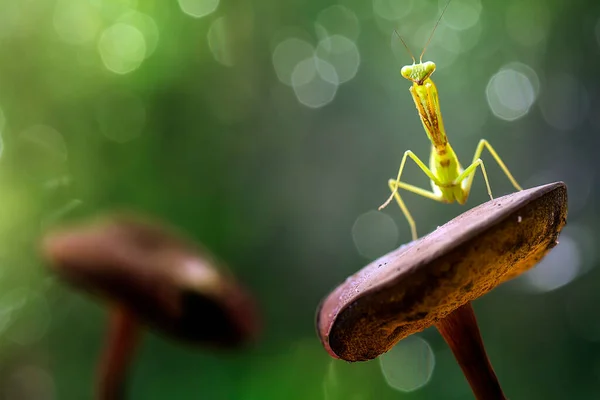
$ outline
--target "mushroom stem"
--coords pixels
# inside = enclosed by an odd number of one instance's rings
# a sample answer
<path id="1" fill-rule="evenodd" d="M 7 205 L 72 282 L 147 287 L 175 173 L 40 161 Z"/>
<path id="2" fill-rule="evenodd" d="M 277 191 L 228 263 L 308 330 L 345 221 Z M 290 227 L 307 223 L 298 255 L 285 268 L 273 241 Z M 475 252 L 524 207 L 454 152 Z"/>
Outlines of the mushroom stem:
<path id="1" fill-rule="evenodd" d="M 122 307 L 115 307 L 111 313 L 107 338 L 100 365 L 97 392 L 97 400 L 120 400 L 125 398 L 125 386 L 127 371 L 134 354 L 139 338 L 139 325 L 137 321 L 129 311 Z"/>
<path id="2" fill-rule="evenodd" d="M 486 353 L 473 309 L 469 302 L 450 313 L 445 319 L 438 321 L 435 325 L 451 349 L 471 387 L 477 400 L 506 400 L 496 375 Z"/>

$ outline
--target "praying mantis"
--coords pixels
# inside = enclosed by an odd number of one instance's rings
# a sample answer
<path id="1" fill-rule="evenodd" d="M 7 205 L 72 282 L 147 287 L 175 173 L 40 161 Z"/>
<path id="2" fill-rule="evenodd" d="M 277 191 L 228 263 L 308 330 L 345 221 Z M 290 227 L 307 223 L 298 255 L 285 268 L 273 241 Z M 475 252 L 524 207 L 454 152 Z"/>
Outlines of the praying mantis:
<path id="1" fill-rule="evenodd" d="M 448 140 L 443 124 L 437 89 L 430 77 L 436 69 L 435 63 L 431 61 L 423 62 L 422 58 L 444 13 L 450 2 L 448 0 L 420 56 L 418 64 L 401 36 L 396 32 L 412 59 L 414 64 L 402 67 L 401 76 L 413 82 L 409 90 L 428 138 L 432 144 L 428 168 L 410 149 L 404 153 L 396 179 L 389 179 L 388 184 L 392 193 L 379 210 L 383 209 L 395 198 L 410 226 L 413 241 L 418 238 L 415 222 L 398 192 L 399 188 L 442 203 L 451 203 L 455 201 L 461 205 L 465 203 L 469 196 L 477 167 L 481 168 L 489 197 L 493 199 L 492 193 L 484 164 L 480 157 L 486 147 L 515 188 L 520 191 L 522 189 L 494 149 L 487 140 L 483 139 L 477 145 L 472 162 L 467 168 L 463 169 Z M 412 159 L 431 181 L 432 191 L 427 190 L 402 182 L 401 178 L 407 158 Z"/>

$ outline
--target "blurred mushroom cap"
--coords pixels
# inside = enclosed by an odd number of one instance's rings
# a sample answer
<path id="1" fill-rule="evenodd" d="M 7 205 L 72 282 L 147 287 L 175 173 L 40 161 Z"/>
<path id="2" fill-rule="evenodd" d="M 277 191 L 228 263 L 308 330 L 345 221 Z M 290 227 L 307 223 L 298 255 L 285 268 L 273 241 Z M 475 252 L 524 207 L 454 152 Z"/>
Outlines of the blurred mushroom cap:
<path id="1" fill-rule="evenodd" d="M 403 338 L 431 326 L 459 307 L 481 296 L 500 284 L 524 272 L 539 262 L 550 249 L 556 245 L 558 234 L 566 222 L 567 204 L 567 188 L 562 181 L 518 192 L 487 202 L 464 213 L 428 235 L 380 258 L 350 277 L 323 300 L 317 313 L 317 330 L 323 345 L 331 356 L 349 361 L 362 361 L 375 358 L 387 351 Z"/>
<path id="2" fill-rule="evenodd" d="M 182 238 L 171 229 L 154 222 L 130 215 L 118 215 L 48 233 L 43 239 L 42 248 L 43 255 L 56 273 L 70 284 L 95 294 L 132 312 L 140 321 L 161 332 L 187 342 L 209 344 L 220 346 L 234 346 L 255 338 L 259 328 L 258 314 L 253 297 L 225 271 L 217 268 L 214 258 L 206 251 Z"/>

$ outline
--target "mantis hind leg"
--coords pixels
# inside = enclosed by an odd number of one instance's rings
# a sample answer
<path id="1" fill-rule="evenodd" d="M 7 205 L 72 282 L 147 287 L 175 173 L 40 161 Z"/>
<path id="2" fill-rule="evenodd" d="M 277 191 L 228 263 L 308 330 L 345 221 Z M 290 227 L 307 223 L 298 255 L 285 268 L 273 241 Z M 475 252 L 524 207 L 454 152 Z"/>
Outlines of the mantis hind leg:
<path id="1" fill-rule="evenodd" d="M 470 193 L 471 188 L 474 176 L 475 169 L 480 166 L 484 177 L 485 182 L 488 194 L 491 200 L 493 200 L 491 189 L 484 164 L 481 159 L 478 158 L 468 167 L 454 180 L 454 184 L 462 187 L 462 198 L 457 197 L 457 201 L 461 204 L 465 203 Z M 463 181 L 467 183 L 465 185 L 463 188 L 462 185 Z"/>
<path id="2" fill-rule="evenodd" d="M 481 139 L 475 151 L 472 164 L 467 168 L 454 181 L 457 185 L 464 181 L 463 192 L 465 202 L 470 192 L 474 177 L 474 172 L 477 166 L 481 166 L 482 171 L 485 181 L 488 193 L 491 199 L 493 199 L 487 174 L 483 162 L 480 157 L 484 148 L 487 148 L 490 153 L 501 168 L 512 184 L 517 190 L 521 191 L 522 187 L 517 182 L 499 156 L 486 139 Z"/>
<path id="3" fill-rule="evenodd" d="M 395 198 L 410 226 L 411 230 L 412 239 L 416 240 L 418 236 L 417 235 L 416 226 L 413 218 L 397 190 L 401 188 L 430 199 L 442 202 L 446 202 L 442 195 L 407 184 L 400 181 L 407 157 L 410 157 L 429 178 L 438 186 L 441 184 L 437 178 L 432 172 L 412 151 L 409 150 L 405 152 L 401 162 L 396 180 L 390 179 L 388 183 L 392 193 L 385 203 L 381 205 L 378 209 L 381 210 L 389 204 L 393 198 Z"/>
<path id="4" fill-rule="evenodd" d="M 433 192 L 422 189 L 396 180 L 390 179 L 388 182 L 392 195 L 396 200 L 409 224 L 411 231 L 412 240 L 414 241 L 418 238 L 415 221 L 409 211 L 397 190 L 400 188 L 430 199 L 441 202 L 446 202 L 442 196 Z"/>

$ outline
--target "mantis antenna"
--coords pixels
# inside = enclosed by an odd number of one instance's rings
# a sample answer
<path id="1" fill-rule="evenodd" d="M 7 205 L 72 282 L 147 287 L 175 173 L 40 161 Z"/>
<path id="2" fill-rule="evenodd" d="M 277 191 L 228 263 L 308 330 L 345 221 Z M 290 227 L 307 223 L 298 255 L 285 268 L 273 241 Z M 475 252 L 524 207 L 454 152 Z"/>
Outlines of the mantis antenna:
<path id="1" fill-rule="evenodd" d="M 452 0 L 448 0 L 434 27 L 424 48 L 420 56 L 420 61 L 422 64 L 422 58 L 427 48 L 430 43 L 437 28 L 447 8 L 451 1 Z"/>
<path id="2" fill-rule="evenodd" d="M 413 61 L 413 64 L 416 64 L 416 60 L 406 43 L 403 39 L 399 34 L 395 28 L 394 31 L 401 41 L 407 51 L 411 57 Z"/>

